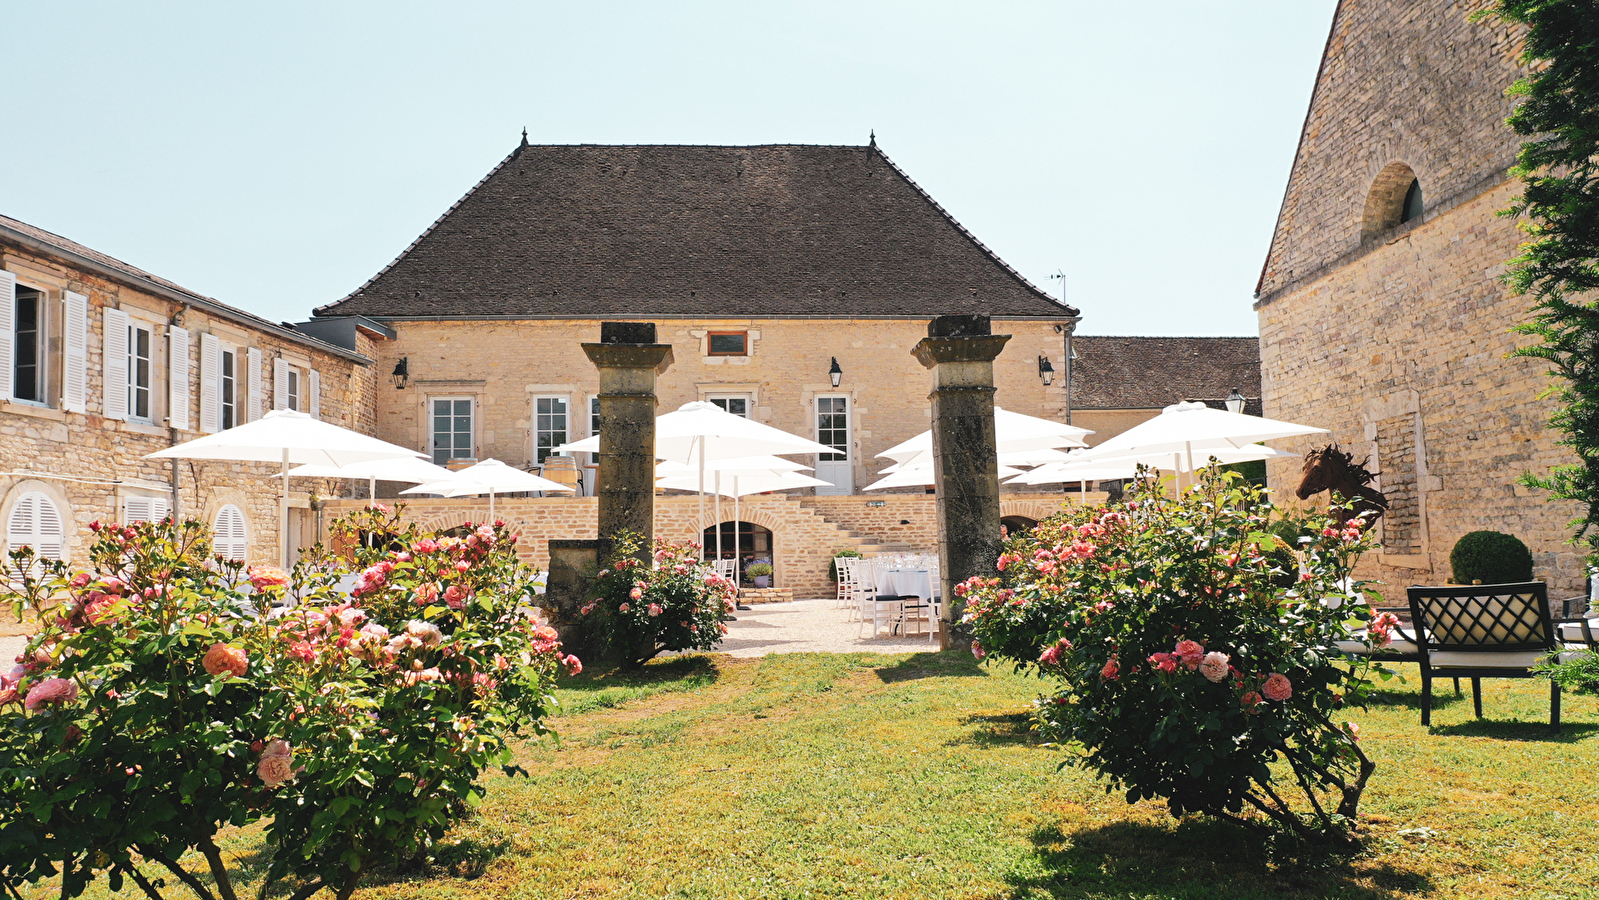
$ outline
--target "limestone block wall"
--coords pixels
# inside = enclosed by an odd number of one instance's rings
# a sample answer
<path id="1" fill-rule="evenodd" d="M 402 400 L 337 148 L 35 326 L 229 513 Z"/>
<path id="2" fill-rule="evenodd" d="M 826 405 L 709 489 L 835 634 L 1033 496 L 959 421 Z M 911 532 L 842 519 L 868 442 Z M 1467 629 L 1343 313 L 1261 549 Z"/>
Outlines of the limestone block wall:
<path id="1" fill-rule="evenodd" d="M 1542 362 L 1505 357 L 1528 338 L 1509 332 L 1525 316 L 1527 300 L 1509 294 L 1498 279 L 1522 237 L 1511 222 L 1494 217 L 1519 190 L 1515 184 L 1505 183 L 1433 216 L 1309 282 L 1258 303 L 1266 416 L 1330 428 L 1331 438 L 1360 457 L 1369 456 L 1394 507 L 1382 527 L 1383 553 L 1367 558 L 1361 575 L 1384 580 L 1388 599 L 1402 601 L 1406 584 L 1443 582 L 1449 575 L 1448 555 L 1458 537 L 1472 530 L 1495 529 L 1519 536 L 1534 552 L 1536 576 L 1550 581 L 1554 598 L 1582 593 L 1584 576 L 1578 553 L 1565 543 L 1576 504 L 1554 502 L 1515 483 L 1522 472 L 1542 472 L 1569 459 L 1547 423 L 1554 404 L 1537 396 L 1551 383 Z M 1268 478 L 1280 497 L 1290 497 L 1299 480 L 1299 463 L 1294 460 L 1269 465 Z M 1300 453 L 1327 440 L 1318 436 L 1272 443 Z"/>
<path id="2" fill-rule="evenodd" d="M 175 496 L 179 515 L 213 521 L 222 504 L 235 503 L 245 513 L 249 561 L 266 563 L 277 559 L 279 483 L 271 478 L 278 467 L 220 462 L 145 460 L 147 454 L 200 436 L 200 334 L 214 333 L 230 344 L 262 351 L 264 409 L 271 409 L 272 359 L 281 355 L 320 373 L 321 418 L 351 427 L 363 426 L 362 405 L 371 403 L 371 369 L 347 358 L 261 330 L 74 267 L 61 260 L 0 245 L 0 267 L 16 275 L 20 283 L 44 292 L 49 346 L 46 365 L 49 403 L 42 405 L 0 400 L 0 543 L 16 501 L 31 490 L 46 494 L 61 514 L 67 528 L 66 552 L 75 563 L 84 564 L 93 538 L 88 526 L 94 520 L 119 521 L 128 498 Z M 152 342 L 152 425 L 105 417 L 104 311 L 114 307 L 144 318 L 157 329 Z M 86 357 L 86 412 L 66 411 L 61 404 L 63 298 L 68 291 L 88 298 Z M 188 380 L 188 429 L 168 428 L 169 381 L 174 375 Z M 191 334 L 188 365 L 179 373 L 171 364 L 165 327 L 180 326 Z M 311 491 L 325 496 L 346 490 L 343 484 L 296 478 L 294 506 L 307 508 Z"/>
<path id="3" fill-rule="evenodd" d="M 721 395 L 747 396 L 753 419 L 808 438 L 815 435 L 815 400 L 818 395 L 843 394 L 851 399 L 854 485 L 868 484 L 885 462 L 875 455 L 929 427 L 931 376 L 909 353 L 926 332 L 927 320 L 839 319 L 823 320 L 656 320 L 658 340 L 673 345 L 674 361 L 657 383 L 662 414 L 685 403 Z M 475 402 L 474 455 L 520 465 L 533 460 L 533 400 L 540 396 L 563 396 L 570 402 L 572 440 L 589 435 L 589 400 L 598 393 L 598 375 L 579 345 L 599 339 L 597 320 L 445 321 L 387 320 L 399 336 L 378 346 L 380 376 L 405 357 L 412 380 L 404 392 L 384 385 L 377 390 L 376 430 L 383 439 L 424 450 L 430 445 L 429 398 L 470 398 Z M 997 405 L 1019 412 L 1064 421 L 1065 379 L 1045 388 L 1038 374 L 1038 356 L 1049 356 L 1058 371 L 1062 368 L 1065 334 L 1055 331 L 1058 322 L 997 320 L 993 330 L 1015 335 L 996 362 Z M 710 331 L 747 331 L 749 356 L 708 356 Z M 827 370 L 835 356 L 844 372 L 838 389 L 831 387 Z"/>

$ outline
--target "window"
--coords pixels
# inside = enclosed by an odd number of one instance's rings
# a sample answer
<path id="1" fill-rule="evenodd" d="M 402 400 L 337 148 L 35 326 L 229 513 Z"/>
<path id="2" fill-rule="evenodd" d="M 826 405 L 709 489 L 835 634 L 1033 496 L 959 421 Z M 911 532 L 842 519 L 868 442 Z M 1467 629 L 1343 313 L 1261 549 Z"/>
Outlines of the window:
<path id="1" fill-rule="evenodd" d="M 721 332 L 713 331 L 708 334 L 708 356 L 747 356 L 747 331 L 733 331 Z"/>
<path id="2" fill-rule="evenodd" d="M 818 421 L 817 430 L 817 442 L 834 448 L 835 453 L 819 454 L 819 460 L 828 462 L 848 460 L 849 435 L 847 401 L 847 396 L 825 396 L 817 398 Z"/>
<path id="3" fill-rule="evenodd" d="M 745 418 L 749 418 L 750 397 L 746 394 L 727 394 L 723 395 L 708 395 L 706 400 L 724 411 Z"/>
<path id="4" fill-rule="evenodd" d="M 148 324 L 135 321 L 127 325 L 127 356 L 128 390 L 127 411 L 130 418 L 147 422 L 152 421 L 151 392 L 152 378 L 152 331 Z"/>
<path id="5" fill-rule="evenodd" d="M 219 378 L 220 390 L 220 428 L 224 430 L 232 428 L 238 423 L 238 374 L 237 351 L 233 348 L 223 348 L 220 352 Z"/>
<path id="6" fill-rule="evenodd" d="M 170 510 L 170 502 L 166 497 L 156 496 L 130 496 L 123 499 L 123 524 L 131 525 L 143 522 L 156 522 L 166 517 Z"/>
<path id="7" fill-rule="evenodd" d="M 568 399 L 564 396 L 542 396 L 534 398 L 534 427 L 536 462 L 542 464 L 552 453 L 552 448 L 568 442 Z"/>
<path id="8" fill-rule="evenodd" d="M 1400 224 L 1419 218 L 1423 215 L 1424 209 L 1422 191 L 1419 181 L 1413 179 L 1408 188 L 1403 202 L 1403 206 L 1399 220 Z"/>
<path id="9" fill-rule="evenodd" d="M 214 553 L 228 560 L 243 561 L 247 558 L 247 537 L 245 517 L 241 509 L 234 504 L 226 504 L 218 511 L 213 527 L 214 536 L 213 549 Z"/>
<path id="10" fill-rule="evenodd" d="M 589 401 L 590 409 L 590 429 L 589 436 L 594 437 L 600 435 L 600 400 L 598 396 L 592 396 Z"/>
<path id="11" fill-rule="evenodd" d="M 301 384 L 299 368 L 290 366 L 287 370 L 287 385 L 286 390 L 287 402 L 287 408 L 296 411 L 302 411 L 301 396 Z"/>
<path id="12" fill-rule="evenodd" d="M 13 507 L 7 520 L 6 535 L 7 552 L 17 550 L 24 546 L 31 546 L 39 556 L 57 560 L 65 560 L 65 541 L 64 518 L 52 500 L 43 492 L 32 491 L 22 494 Z"/>
<path id="13" fill-rule="evenodd" d="M 44 360 L 44 325 L 45 305 L 43 292 L 18 284 L 15 291 L 12 395 L 14 399 L 41 404 L 46 403 Z"/>
<path id="14" fill-rule="evenodd" d="M 1368 191 L 1361 221 L 1361 239 L 1365 241 L 1377 239 L 1399 225 L 1421 219 L 1424 212 L 1423 191 L 1417 174 L 1407 163 L 1396 161 L 1385 166 L 1372 183 Z"/>
<path id="15" fill-rule="evenodd" d="M 469 398 L 433 398 L 431 402 L 432 408 L 432 455 L 434 464 L 443 466 L 453 459 L 474 459 L 473 438 L 473 400 Z"/>

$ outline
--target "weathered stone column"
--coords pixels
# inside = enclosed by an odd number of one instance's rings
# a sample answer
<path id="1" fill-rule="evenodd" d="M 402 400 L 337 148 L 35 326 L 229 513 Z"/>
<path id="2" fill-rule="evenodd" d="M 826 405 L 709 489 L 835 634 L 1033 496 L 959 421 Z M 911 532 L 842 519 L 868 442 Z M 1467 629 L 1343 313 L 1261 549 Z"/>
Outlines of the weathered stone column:
<path id="1" fill-rule="evenodd" d="M 598 531 L 602 541 L 624 530 L 639 533 L 647 540 L 643 552 L 648 555 L 654 526 L 656 379 L 673 361 L 671 345 L 657 343 L 654 323 L 602 322 L 600 342 L 581 345 L 600 373 L 600 439 L 598 481 Z"/>
<path id="2" fill-rule="evenodd" d="M 1001 550 L 999 488 L 994 412 L 994 362 L 1011 335 L 992 335 L 988 316 L 937 316 L 929 325 L 928 335 L 911 351 L 924 366 L 935 370 L 935 385 L 931 394 L 933 443 L 942 603 L 940 641 L 942 648 L 969 648 L 971 635 L 964 627 L 957 628 L 964 610 L 964 602 L 952 588 L 975 575 L 997 575 L 996 562 Z"/>

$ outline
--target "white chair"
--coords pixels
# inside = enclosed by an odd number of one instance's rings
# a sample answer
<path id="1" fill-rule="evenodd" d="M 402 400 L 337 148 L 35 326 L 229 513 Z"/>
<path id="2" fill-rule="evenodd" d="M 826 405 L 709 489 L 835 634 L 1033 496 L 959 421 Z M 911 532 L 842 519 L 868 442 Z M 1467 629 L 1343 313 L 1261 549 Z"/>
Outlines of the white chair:
<path id="1" fill-rule="evenodd" d="M 837 588 L 836 608 L 851 608 L 853 613 L 854 596 L 853 567 L 855 560 L 849 557 L 836 557 L 834 563 L 838 577 Z"/>
<path id="2" fill-rule="evenodd" d="M 716 574 L 733 582 L 735 599 L 738 595 L 739 589 L 737 574 L 738 559 L 713 559 L 709 561 Z"/>
<path id="3" fill-rule="evenodd" d="M 893 629 L 902 614 L 902 604 L 899 597 L 879 597 L 878 589 L 882 560 L 865 560 L 858 574 L 857 600 L 862 631 L 870 627 L 869 636 L 875 638 L 885 624 Z"/>

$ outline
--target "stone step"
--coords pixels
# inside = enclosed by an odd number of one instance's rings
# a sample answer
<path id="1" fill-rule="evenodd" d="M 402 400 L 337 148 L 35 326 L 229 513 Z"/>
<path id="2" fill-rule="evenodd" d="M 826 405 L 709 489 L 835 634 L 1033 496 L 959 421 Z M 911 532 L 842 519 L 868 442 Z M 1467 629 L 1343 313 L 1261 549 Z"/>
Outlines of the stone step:
<path id="1" fill-rule="evenodd" d="M 768 587 L 770 588 L 742 588 L 739 593 L 739 602 L 745 604 L 788 602 L 794 599 L 792 590 L 788 588 Z"/>

